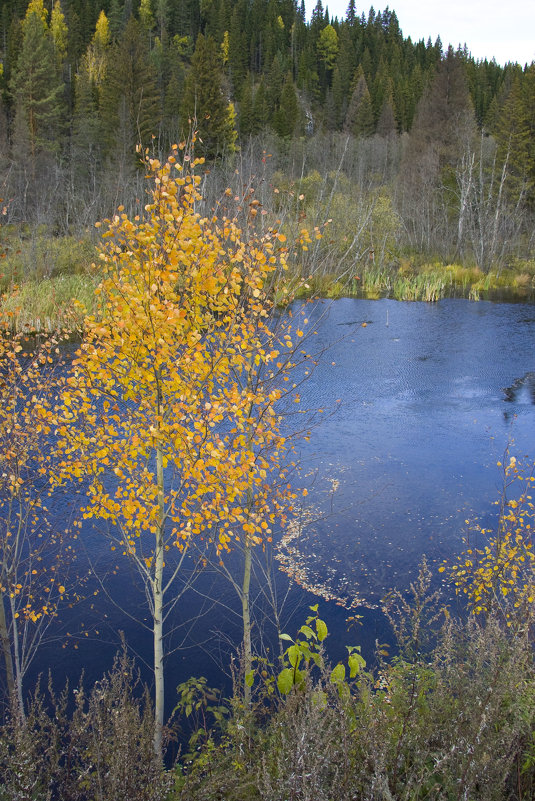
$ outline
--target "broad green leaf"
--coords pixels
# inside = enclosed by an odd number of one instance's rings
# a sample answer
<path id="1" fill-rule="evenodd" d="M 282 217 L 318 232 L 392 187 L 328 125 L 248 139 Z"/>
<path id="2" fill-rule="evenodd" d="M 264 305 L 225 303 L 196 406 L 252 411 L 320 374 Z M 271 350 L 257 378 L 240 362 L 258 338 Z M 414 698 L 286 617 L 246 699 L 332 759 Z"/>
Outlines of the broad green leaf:
<path id="1" fill-rule="evenodd" d="M 343 682 L 346 674 L 345 667 L 342 663 L 337 664 L 331 673 L 330 680 L 332 683 L 336 683 Z"/>
<path id="2" fill-rule="evenodd" d="M 288 694 L 294 686 L 294 671 L 289 668 L 285 668 L 279 675 L 277 679 L 277 686 L 279 690 L 282 694 Z"/>
<path id="3" fill-rule="evenodd" d="M 301 649 L 296 645 L 292 645 L 287 649 L 287 653 L 289 661 L 293 668 L 299 665 L 300 660 L 301 662 L 302 656 Z"/>
<path id="4" fill-rule="evenodd" d="M 248 687 L 252 686 L 254 682 L 255 670 L 251 670 L 246 673 L 245 678 L 245 682 Z"/>
<path id="5" fill-rule="evenodd" d="M 320 643 L 328 636 L 328 631 L 326 623 L 322 620 L 318 618 L 316 621 L 317 636 Z"/>
<path id="6" fill-rule="evenodd" d="M 293 642 L 293 640 L 288 634 L 284 633 L 283 633 L 279 635 L 279 637 L 280 639 L 285 640 L 292 642 Z"/>
<path id="7" fill-rule="evenodd" d="M 309 639 L 316 639 L 316 635 L 314 631 L 307 625 L 303 625 L 299 630 L 303 635 Z"/>
<path id="8" fill-rule="evenodd" d="M 363 657 L 358 653 L 351 653 L 348 658 L 348 664 L 350 671 L 350 678 L 354 678 L 359 673 L 361 669 L 365 668 L 366 663 Z"/>
<path id="9" fill-rule="evenodd" d="M 310 658 L 314 661 L 315 665 L 321 669 L 323 666 L 323 660 L 322 655 L 316 652 L 314 652 L 310 654 Z"/>
<path id="10" fill-rule="evenodd" d="M 299 643 L 300 650 L 303 657 L 308 661 L 312 658 L 313 653 L 310 648 L 306 642 L 303 641 Z"/>

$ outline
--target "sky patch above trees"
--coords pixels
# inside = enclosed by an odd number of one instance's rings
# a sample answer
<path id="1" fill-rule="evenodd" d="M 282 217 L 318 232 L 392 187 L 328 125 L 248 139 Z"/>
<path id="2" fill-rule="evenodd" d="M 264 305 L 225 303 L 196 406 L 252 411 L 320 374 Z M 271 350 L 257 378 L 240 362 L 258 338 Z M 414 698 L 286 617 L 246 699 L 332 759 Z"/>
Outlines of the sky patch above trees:
<path id="1" fill-rule="evenodd" d="M 439 35 L 445 48 L 450 44 L 455 48 L 466 43 L 468 50 L 476 60 L 493 58 L 503 66 L 509 61 L 530 64 L 535 58 L 535 45 L 532 34 L 535 24 L 535 5 L 525 0 L 514 0 L 506 6 L 498 0 L 472 0 L 469 4 L 462 0 L 452 0 L 446 4 L 439 0 L 429 0 L 423 3 L 418 0 L 397 0 L 388 6 L 395 11 L 404 36 L 416 41 L 430 37 L 434 41 Z M 348 4 L 347 0 L 330 0 L 327 5 L 330 15 L 345 18 Z M 314 0 L 306 0 L 307 18 L 311 15 L 315 4 Z M 357 14 L 368 13 L 368 5 L 357 4 Z"/>

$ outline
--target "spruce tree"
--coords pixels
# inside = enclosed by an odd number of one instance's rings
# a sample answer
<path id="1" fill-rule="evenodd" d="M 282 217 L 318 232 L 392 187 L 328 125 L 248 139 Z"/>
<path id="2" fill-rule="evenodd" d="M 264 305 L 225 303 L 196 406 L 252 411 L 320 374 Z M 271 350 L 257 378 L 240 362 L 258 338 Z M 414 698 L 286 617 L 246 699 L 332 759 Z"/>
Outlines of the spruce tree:
<path id="1" fill-rule="evenodd" d="M 284 138 L 290 138 L 295 134 L 298 125 L 300 114 L 299 104 L 291 73 L 288 73 L 282 89 L 279 107 L 276 112 L 273 119 L 273 127 L 277 134 Z"/>
<path id="2" fill-rule="evenodd" d="M 223 92 L 223 72 L 217 45 L 212 37 L 199 34 L 194 52 L 190 69 L 186 79 L 180 112 L 182 137 L 188 137 L 193 125 L 197 133 L 196 153 L 210 159 L 214 158 L 224 153 L 232 152 L 235 148 L 236 132 L 234 125 L 234 115 Z"/>
<path id="3" fill-rule="evenodd" d="M 369 137 L 374 133 L 375 125 L 372 101 L 368 88 L 366 88 L 357 109 L 356 115 L 352 131 L 356 137 Z"/>
<path id="4" fill-rule="evenodd" d="M 498 157 L 501 164 L 507 163 L 507 168 L 509 175 L 509 190 L 518 196 L 521 191 L 527 189 L 531 200 L 533 200 L 535 185 L 535 148 L 534 144 L 535 134 L 535 68 L 533 64 L 524 75 L 517 75 L 514 80 L 510 91 L 497 124 L 496 137 L 498 144 Z"/>
<path id="5" fill-rule="evenodd" d="M 228 60 L 230 73 L 235 94 L 237 94 L 244 81 L 248 66 L 248 53 L 247 42 L 243 29 L 246 13 L 246 4 L 240 1 L 236 6 L 233 13 L 229 35 L 229 47 Z"/>
<path id="6" fill-rule="evenodd" d="M 340 127 L 340 124 L 343 119 L 343 111 L 344 97 L 341 77 L 339 68 L 336 66 L 333 72 L 332 83 L 332 93 L 333 115 L 332 128 L 337 131 Z"/>
<path id="7" fill-rule="evenodd" d="M 253 96 L 251 76 L 249 74 L 243 83 L 240 99 L 239 110 L 239 130 L 241 136 L 247 136 L 253 133 L 254 122 L 253 115 Z"/>
<path id="8" fill-rule="evenodd" d="M 254 94 L 253 106 L 252 129 L 252 133 L 255 134 L 260 132 L 265 129 L 268 124 L 269 118 L 269 108 L 263 76 Z"/>
<path id="9" fill-rule="evenodd" d="M 459 154 L 459 139 L 472 136 L 474 132 L 475 118 L 463 61 L 450 47 L 446 56 L 441 62 L 431 83 L 419 102 L 411 134 L 415 158 L 422 154 L 425 149 L 432 148 L 438 155 L 440 168 L 454 164 Z"/>
<path id="10" fill-rule="evenodd" d="M 371 98 L 364 73 L 360 64 L 355 77 L 354 87 L 346 116 L 344 127 L 347 132 L 351 133 L 355 136 L 370 136 L 374 130 L 374 120 L 372 103 Z"/>
<path id="11" fill-rule="evenodd" d="M 97 21 L 92 39 L 82 58 L 75 79 L 75 94 L 72 135 L 72 142 L 74 157 L 74 173 L 81 177 L 88 177 L 90 169 L 93 175 L 101 161 L 104 138 L 100 116 L 101 94 L 109 64 L 111 48 L 111 41 L 108 18 L 102 10 Z"/>
<path id="12" fill-rule="evenodd" d="M 20 156 L 21 145 L 27 145 L 28 155 L 34 165 L 40 151 L 56 152 L 59 148 L 61 126 L 63 119 L 63 85 L 58 72 L 53 43 L 43 14 L 37 8 L 30 6 L 23 24 L 23 40 L 15 71 L 12 77 L 10 86 L 15 109 L 16 146 Z"/>
<path id="13" fill-rule="evenodd" d="M 376 129 L 377 134 L 383 137 L 388 137 L 393 135 L 397 132 L 397 127 L 394 110 L 392 82 L 389 78 L 389 82 L 386 89 Z"/>
<path id="14" fill-rule="evenodd" d="M 158 132 L 161 116 L 160 101 L 156 85 L 155 71 L 150 59 L 146 40 L 143 36 L 138 23 L 131 17 L 118 43 L 109 52 L 109 64 L 114 66 L 107 69 L 102 84 L 100 96 L 100 114 L 105 144 L 108 154 L 125 165 L 136 161 L 135 151 L 137 145 L 147 146 L 150 142 L 152 134 Z"/>
<path id="15" fill-rule="evenodd" d="M 95 176 L 98 168 L 101 164 L 101 130 L 94 84 L 92 82 L 88 71 L 83 63 L 76 76 L 75 83 L 75 104 L 73 118 L 72 143 L 73 161 L 73 174 L 81 181 L 88 181 L 91 176 Z"/>
<path id="16" fill-rule="evenodd" d="M 180 104 L 183 93 L 185 78 L 185 65 L 186 59 L 191 57 L 192 43 L 189 37 L 180 37 L 176 35 L 172 40 L 167 50 L 167 66 L 169 78 L 165 90 L 163 108 L 163 131 L 166 145 L 170 146 L 180 138 L 180 128 L 179 124 Z"/>

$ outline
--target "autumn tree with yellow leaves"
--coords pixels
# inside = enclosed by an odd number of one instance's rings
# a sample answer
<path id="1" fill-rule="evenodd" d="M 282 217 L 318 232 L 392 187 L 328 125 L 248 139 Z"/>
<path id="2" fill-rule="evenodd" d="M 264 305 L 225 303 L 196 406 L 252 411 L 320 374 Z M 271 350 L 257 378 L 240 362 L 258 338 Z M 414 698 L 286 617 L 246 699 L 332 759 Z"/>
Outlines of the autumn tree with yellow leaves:
<path id="1" fill-rule="evenodd" d="M 283 355 L 293 347 L 289 332 L 274 336 L 269 324 L 273 305 L 267 290 L 275 272 L 285 268 L 283 236 L 272 230 L 262 235 L 245 235 L 235 222 L 222 214 L 203 218 L 199 213 L 199 178 L 176 147 L 166 164 L 146 157 L 150 199 L 142 214 L 130 220 L 120 207 L 118 215 L 105 223 L 100 265 L 103 278 L 97 291 L 100 303 L 97 315 L 86 317 L 85 338 L 76 355 L 57 417 L 59 467 L 52 480 L 61 482 L 75 478 L 89 482 L 84 516 L 106 520 L 112 545 L 131 561 L 144 583 L 152 621 L 155 699 L 155 751 L 161 754 L 164 713 L 164 625 L 180 591 L 180 571 L 191 544 L 200 538 L 213 541 L 219 554 L 231 548 L 234 540 L 245 538 L 250 546 L 269 536 L 274 522 L 282 518 L 291 492 L 286 486 L 273 491 L 273 474 L 278 483 L 287 446 L 276 405 L 285 393 L 288 363 Z M 247 378 L 261 367 L 280 380 L 266 384 Z"/>
<path id="2" fill-rule="evenodd" d="M 53 464 L 50 445 L 52 411 L 61 378 L 58 368 L 58 337 L 45 337 L 40 340 L 11 332 L 10 320 L 0 320 L 0 638 L 7 694 L 14 703 L 19 715 L 24 718 L 24 678 L 39 648 L 48 637 L 51 622 L 57 617 L 59 603 L 66 593 L 66 577 L 73 552 L 67 520 L 58 528 L 48 511 L 50 490 L 48 476 Z"/>
<path id="3" fill-rule="evenodd" d="M 478 527 L 477 532 L 479 541 L 471 542 L 451 567 L 451 574 L 457 593 L 465 597 L 470 611 L 476 616 L 495 616 L 516 633 L 529 634 L 535 616 L 535 555 L 533 547 L 533 521 L 535 517 L 535 507 L 532 494 L 535 481 L 534 466 L 523 465 L 507 451 L 505 459 L 497 465 L 503 469 L 504 481 L 496 532 Z"/>

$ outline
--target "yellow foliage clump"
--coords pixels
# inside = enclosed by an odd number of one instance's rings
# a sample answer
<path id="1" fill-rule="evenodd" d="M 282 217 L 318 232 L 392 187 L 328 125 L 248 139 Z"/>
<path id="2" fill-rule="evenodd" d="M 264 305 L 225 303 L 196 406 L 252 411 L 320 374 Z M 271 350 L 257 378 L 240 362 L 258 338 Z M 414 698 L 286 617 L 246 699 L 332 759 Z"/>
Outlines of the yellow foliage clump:
<path id="1" fill-rule="evenodd" d="M 533 548 L 533 533 L 532 522 L 535 512 L 531 490 L 534 481 L 533 468 L 528 469 L 518 463 L 516 458 L 508 456 L 504 468 L 505 484 L 496 534 L 478 527 L 478 532 L 486 541 L 480 546 L 467 548 L 457 559 L 450 571 L 457 593 L 466 597 L 470 611 L 475 615 L 498 615 L 511 627 L 523 630 L 531 623 L 535 610 L 535 554 Z M 513 493 L 514 497 L 507 499 L 506 492 Z"/>
<path id="2" fill-rule="evenodd" d="M 105 222 L 100 258 L 103 277 L 98 289 L 99 313 L 86 317 L 84 342 L 79 348 L 56 421 L 61 463 L 52 480 L 84 479 L 90 481 L 85 517 L 99 516 L 136 535 L 128 544 L 128 553 L 139 558 L 138 568 L 153 577 L 162 543 L 148 544 L 144 531 L 168 538 L 164 532 L 173 530 L 172 542 L 181 549 L 194 535 L 207 537 L 224 551 L 236 536 L 260 538 L 276 519 L 284 518 L 283 504 L 267 485 L 266 477 L 279 470 L 286 450 L 276 406 L 282 394 L 282 382 L 292 367 L 291 355 L 272 366 L 275 355 L 292 348 L 288 327 L 274 335 L 269 318 L 274 306 L 267 287 L 274 271 L 286 268 L 283 236 L 274 229 L 261 236 L 244 235 L 234 219 L 199 215 L 199 178 L 194 171 L 196 164 L 179 163 L 177 147 L 166 163 L 146 158 L 147 173 L 154 187 L 142 218 L 130 219 L 120 206 L 116 217 Z M 114 473 L 115 482 L 103 481 L 103 474 Z"/>

